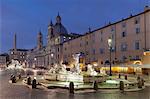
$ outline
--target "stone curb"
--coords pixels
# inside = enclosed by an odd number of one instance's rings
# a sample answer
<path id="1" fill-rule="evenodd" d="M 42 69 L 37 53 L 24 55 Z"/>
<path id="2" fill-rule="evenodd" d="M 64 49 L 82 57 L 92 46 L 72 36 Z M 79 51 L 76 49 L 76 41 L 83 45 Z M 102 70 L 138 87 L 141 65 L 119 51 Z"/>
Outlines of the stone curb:
<path id="1" fill-rule="evenodd" d="M 126 92 L 133 92 L 143 90 L 145 89 L 145 85 L 144 87 L 140 88 L 128 89 L 123 90 Z"/>
<path id="2" fill-rule="evenodd" d="M 150 86 L 150 83 L 146 83 L 143 85 L 147 86 Z"/>

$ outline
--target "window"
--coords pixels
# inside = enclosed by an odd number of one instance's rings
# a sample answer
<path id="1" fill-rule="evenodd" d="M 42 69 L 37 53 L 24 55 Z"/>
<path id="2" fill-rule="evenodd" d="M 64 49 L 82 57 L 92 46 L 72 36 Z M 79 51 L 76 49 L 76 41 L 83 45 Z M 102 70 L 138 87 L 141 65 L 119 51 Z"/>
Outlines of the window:
<path id="1" fill-rule="evenodd" d="M 123 22 L 122 25 L 123 28 L 127 27 L 126 26 L 126 22 Z"/>
<path id="2" fill-rule="evenodd" d="M 66 50 L 67 50 L 66 46 L 65 49 Z"/>
<path id="3" fill-rule="evenodd" d="M 93 61 L 96 61 L 96 58 L 94 56 Z"/>
<path id="4" fill-rule="evenodd" d="M 136 21 L 133 23 L 138 24 L 140 23 L 140 17 L 136 17 L 135 20 Z"/>
<path id="5" fill-rule="evenodd" d="M 92 60 L 89 58 L 88 61 L 89 62 Z"/>
<path id="6" fill-rule="evenodd" d="M 94 50 L 93 48 L 92 53 L 95 54 L 95 49 Z"/>
<path id="7" fill-rule="evenodd" d="M 82 47 L 82 44 L 80 42 L 80 47 Z"/>
<path id="8" fill-rule="evenodd" d="M 103 42 L 103 38 L 101 37 L 100 41 Z"/>
<path id="9" fill-rule="evenodd" d="M 100 41 L 103 42 L 103 32 L 99 33 L 101 34 L 100 37 Z"/>
<path id="10" fill-rule="evenodd" d="M 122 37 L 126 37 L 126 31 L 123 31 L 122 33 Z"/>
<path id="11" fill-rule="evenodd" d="M 103 61 L 101 61 L 101 64 L 103 64 Z"/>
<path id="12" fill-rule="evenodd" d="M 56 38 L 55 40 L 55 44 L 58 44 L 59 42 L 59 38 Z"/>
<path id="13" fill-rule="evenodd" d="M 135 44 L 135 50 L 139 50 L 140 48 L 140 46 L 139 41 L 136 41 Z"/>
<path id="14" fill-rule="evenodd" d="M 87 56 L 89 54 L 87 50 L 86 53 Z"/>
<path id="15" fill-rule="evenodd" d="M 140 58 L 137 54 L 135 57 L 136 60 L 139 60 Z"/>
<path id="16" fill-rule="evenodd" d="M 127 44 L 126 43 L 122 43 L 121 46 L 121 51 L 127 51 Z"/>
<path id="17" fill-rule="evenodd" d="M 95 43 L 95 39 L 93 39 L 92 42 Z"/>
<path id="18" fill-rule="evenodd" d="M 92 37 L 95 38 L 95 33 L 92 33 Z"/>
<path id="19" fill-rule="evenodd" d="M 113 25 L 111 28 L 111 31 L 114 31 L 115 29 Z"/>
<path id="20" fill-rule="evenodd" d="M 122 56 L 122 60 L 125 61 L 127 59 L 126 56 Z"/>
<path id="21" fill-rule="evenodd" d="M 136 34 L 139 34 L 140 32 L 140 28 L 136 28 Z"/>
<path id="22" fill-rule="evenodd" d="M 88 41 L 86 41 L 86 45 L 88 45 Z"/>
<path id="23" fill-rule="evenodd" d="M 59 53 L 59 49 L 58 47 L 58 51 Z"/>
<path id="24" fill-rule="evenodd" d="M 67 55 L 64 55 L 64 58 L 67 58 Z"/>
<path id="25" fill-rule="evenodd" d="M 104 52 L 104 48 L 100 48 L 100 54 L 103 54 Z"/>
<path id="26" fill-rule="evenodd" d="M 115 36 L 114 38 L 114 34 L 112 34 L 112 38 L 114 41 Z"/>

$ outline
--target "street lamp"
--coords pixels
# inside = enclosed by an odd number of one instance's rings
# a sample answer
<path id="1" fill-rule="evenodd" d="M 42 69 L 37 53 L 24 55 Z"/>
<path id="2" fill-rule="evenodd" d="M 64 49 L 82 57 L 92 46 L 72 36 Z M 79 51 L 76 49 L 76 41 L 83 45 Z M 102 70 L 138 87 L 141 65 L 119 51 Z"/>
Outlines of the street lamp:
<path id="1" fill-rule="evenodd" d="M 52 52 L 51 55 L 52 59 L 54 56 L 54 54 Z"/>
<path id="2" fill-rule="evenodd" d="M 51 53 L 51 61 L 52 63 L 50 64 L 53 64 L 53 61 L 54 55 L 55 54 Z"/>
<path id="3" fill-rule="evenodd" d="M 112 45 L 112 39 L 110 38 L 108 39 L 108 43 L 110 54 L 110 55 L 109 59 L 110 57 L 109 62 L 110 60 L 109 64 L 110 62 L 110 76 L 112 76 L 111 65 L 111 57 Z"/>
<path id="4" fill-rule="evenodd" d="M 34 58 L 34 64 L 33 68 L 35 68 L 37 64 L 37 60 L 36 62 L 37 58 Z"/>

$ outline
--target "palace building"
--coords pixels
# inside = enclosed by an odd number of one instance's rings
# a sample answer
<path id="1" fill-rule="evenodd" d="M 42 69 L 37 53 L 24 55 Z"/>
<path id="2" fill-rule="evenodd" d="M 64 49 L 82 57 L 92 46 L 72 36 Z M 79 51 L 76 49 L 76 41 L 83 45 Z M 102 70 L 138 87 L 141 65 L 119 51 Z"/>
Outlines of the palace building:
<path id="1" fill-rule="evenodd" d="M 113 64 L 118 63 L 123 63 L 134 60 L 141 60 L 141 59 L 143 55 L 144 51 L 150 50 L 150 24 L 150 11 L 149 7 L 146 6 L 144 12 L 135 15 L 131 15 L 127 18 L 114 23 L 110 23 L 106 26 L 102 27 L 92 31 L 90 31 L 84 35 L 74 39 L 67 41 L 63 43 L 63 61 L 68 62 L 69 62 L 73 54 L 78 53 L 82 53 L 83 58 L 82 62 L 86 63 L 84 64 L 93 63 L 97 63 L 97 65 L 102 66 L 109 61 L 110 57 L 110 50 L 108 44 L 108 39 L 111 39 L 112 42 L 111 47 L 112 47 L 111 54 L 111 61 Z"/>
<path id="2" fill-rule="evenodd" d="M 126 18 L 114 23 L 110 23 L 107 25 L 103 27 L 94 30 L 90 30 L 86 33 L 84 35 L 80 35 L 75 33 L 69 33 L 61 21 L 61 16 L 58 14 L 56 18 L 56 23 L 54 24 L 53 25 L 52 20 L 48 26 L 47 41 L 46 45 L 43 45 L 43 36 L 41 32 L 38 33 L 37 40 L 37 46 L 31 50 L 25 51 L 24 50 L 25 54 L 23 53 L 26 56 L 22 56 L 27 65 L 27 67 L 38 68 L 48 68 L 52 65 L 56 63 L 58 64 L 61 63 L 68 63 L 68 65 L 71 61 L 72 55 L 77 53 L 81 53 L 80 62 L 80 63 L 85 64 L 95 64 L 99 66 L 102 66 L 109 62 L 110 58 L 111 57 L 111 60 L 112 64 L 124 63 L 129 61 L 136 60 L 141 60 L 145 51 L 149 51 L 150 49 L 150 16 L 150 10 L 148 6 L 146 6 L 143 12 L 140 13 L 135 15 L 131 15 L 127 18 Z M 19 51 L 20 50 L 16 50 L 16 44 L 15 42 L 13 51 L 11 51 L 11 53 L 15 53 Z M 108 40 L 109 39 L 111 39 L 111 50 L 109 49 Z M 11 55 L 11 57 L 18 58 L 13 55 Z M 111 56 L 110 55 L 111 52 Z"/>

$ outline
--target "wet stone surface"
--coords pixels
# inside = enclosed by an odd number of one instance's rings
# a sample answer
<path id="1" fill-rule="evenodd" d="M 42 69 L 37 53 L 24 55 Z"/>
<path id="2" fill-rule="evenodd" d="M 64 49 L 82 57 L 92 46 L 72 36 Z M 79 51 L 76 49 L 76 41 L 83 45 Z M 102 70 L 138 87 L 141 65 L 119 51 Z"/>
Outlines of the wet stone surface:
<path id="1" fill-rule="evenodd" d="M 150 99 L 150 87 L 147 87 L 143 90 L 135 92 L 123 92 L 125 93 L 117 92 L 108 91 L 104 92 L 99 91 L 97 92 L 86 92 L 71 94 L 69 94 L 69 91 L 65 89 L 50 89 L 46 91 L 47 90 L 35 89 L 31 89 L 23 85 L 18 85 L 10 84 L 8 81 L 10 77 L 10 73 L 5 71 L 6 72 L 2 71 L 0 73 L 0 99 Z"/>

